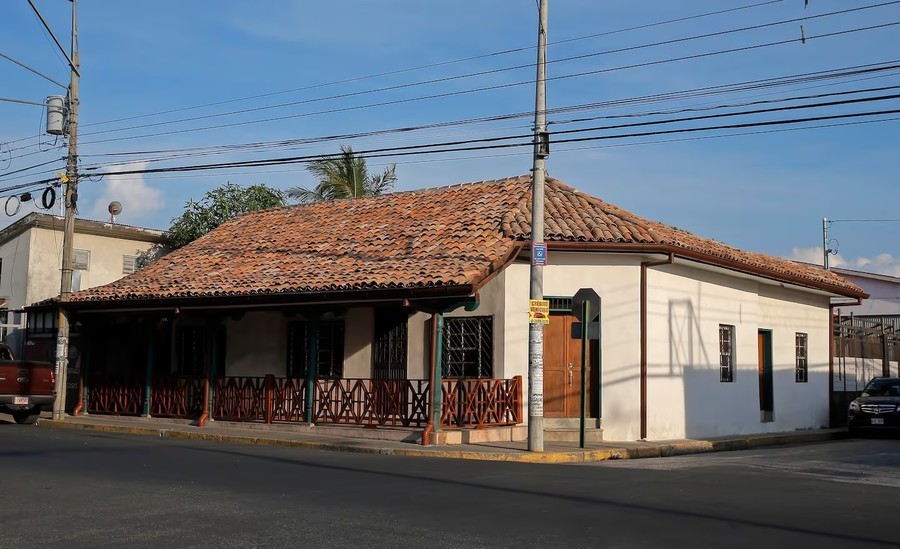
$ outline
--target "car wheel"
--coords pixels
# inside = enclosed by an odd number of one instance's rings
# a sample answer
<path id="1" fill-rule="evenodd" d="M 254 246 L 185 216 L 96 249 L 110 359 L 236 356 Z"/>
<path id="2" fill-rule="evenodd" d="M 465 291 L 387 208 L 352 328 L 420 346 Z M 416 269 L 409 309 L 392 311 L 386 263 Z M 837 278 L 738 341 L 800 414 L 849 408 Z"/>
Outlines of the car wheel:
<path id="1" fill-rule="evenodd" d="M 40 415 L 40 408 L 35 410 L 19 410 L 12 413 L 14 419 L 17 424 L 28 424 L 28 425 L 36 423 L 36 422 Z"/>

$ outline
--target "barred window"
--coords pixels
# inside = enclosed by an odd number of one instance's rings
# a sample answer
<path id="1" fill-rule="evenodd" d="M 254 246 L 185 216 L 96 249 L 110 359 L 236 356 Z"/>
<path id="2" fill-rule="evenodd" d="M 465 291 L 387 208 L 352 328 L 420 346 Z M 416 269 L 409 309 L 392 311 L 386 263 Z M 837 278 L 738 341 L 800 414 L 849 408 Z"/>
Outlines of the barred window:
<path id="1" fill-rule="evenodd" d="M 734 326 L 721 324 L 719 326 L 719 343 L 720 365 L 720 382 L 734 382 L 734 364 L 735 360 L 734 351 Z"/>
<path id="2" fill-rule="evenodd" d="M 808 335 L 805 333 L 795 333 L 795 354 L 796 358 L 795 381 L 799 383 L 804 383 L 808 382 Z"/>
<path id="3" fill-rule="evenodd" d="M 325 377 L 340 378 L 343 374 L 344 344 L 344 320 L 320 323 L 316 340 L 316 368 L 315 372 L 317 377 Z M 309 358 L 309 326 L 307 322 L 293 322 L 288 325 L 287 373 L 288 377 L 306 377 Z"/>
<path id="4" fill-rule="evenodd" d="M 493 316 L 478 316 L 476 317 L 454 317 L 445 319 L 442 352 L 442 376 L 450 378 L 493 378 L 492 358 L 493 354 Z"/>
<path id="5" fill-rule="evenodd" d="M 375 321 L 373 355 L 373 378 L 378 379 L 384 379 L 399 380 L 407 378 L 408 324 L 408 314 L 406 310 L 399 308 L 380 308 L 375 310 Z"/>

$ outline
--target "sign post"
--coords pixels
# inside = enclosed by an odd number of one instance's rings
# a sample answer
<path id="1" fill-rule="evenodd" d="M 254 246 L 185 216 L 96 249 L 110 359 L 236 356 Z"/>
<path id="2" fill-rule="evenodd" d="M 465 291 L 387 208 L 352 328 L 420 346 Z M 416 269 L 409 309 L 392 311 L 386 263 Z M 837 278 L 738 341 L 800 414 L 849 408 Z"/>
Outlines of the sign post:
<path id="1" fill-rule="evenodd" d="M 599 320 L 601 300 L 598 294 L 592 288 L 582 288 L 573 296 L 572 309 L 572 314 L 582 322 L 572 324 L 572 339 L 581 339 L 581 370 L 580 433 L 579 438 L 580 448 L 585 448 L 587 407 L 587 368 L 589 363 L 588 356 L 588 339 L 600 340 L 600 324 Z"/>

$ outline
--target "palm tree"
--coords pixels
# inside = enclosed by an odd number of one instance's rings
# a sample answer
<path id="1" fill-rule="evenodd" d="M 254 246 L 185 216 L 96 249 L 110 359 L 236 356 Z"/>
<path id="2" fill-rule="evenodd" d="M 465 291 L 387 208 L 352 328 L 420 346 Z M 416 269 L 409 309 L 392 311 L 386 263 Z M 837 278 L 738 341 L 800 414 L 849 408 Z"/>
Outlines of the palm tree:
<path id="1" fill-rule="evenodd" d="M 396 166 L 392 165 L 379 175 L 369 174 L 364 157 L 355 155 L 351 147 L 342 145 L 340 154 L 313 161 L 307 168 L 318 180 L 318 184 L 312 189 L 297 187 L 287 190 L 288 196 L 302 203 L 306 203 L 344 198 L 381 195 L 391 190 L 396 180 Z"/>

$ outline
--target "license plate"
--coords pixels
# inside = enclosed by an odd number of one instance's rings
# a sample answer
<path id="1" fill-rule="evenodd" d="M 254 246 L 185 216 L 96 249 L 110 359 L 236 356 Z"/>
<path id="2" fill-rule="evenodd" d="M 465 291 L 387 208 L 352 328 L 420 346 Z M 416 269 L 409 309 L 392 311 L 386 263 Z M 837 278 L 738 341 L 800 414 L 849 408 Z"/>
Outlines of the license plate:
<path id="1" fill-rule="evenodd" d="M 884 418 L 871 418 L 871 424 L 874 425 L 883 425 L 884 423 Z"/>
<path id="2" fill-rule="evenodd" d="M 29 398 L 26 396 L 15 396 L 13 400 L 13 404 L 16 405 L 28 405 L 29 403 Z"/>

